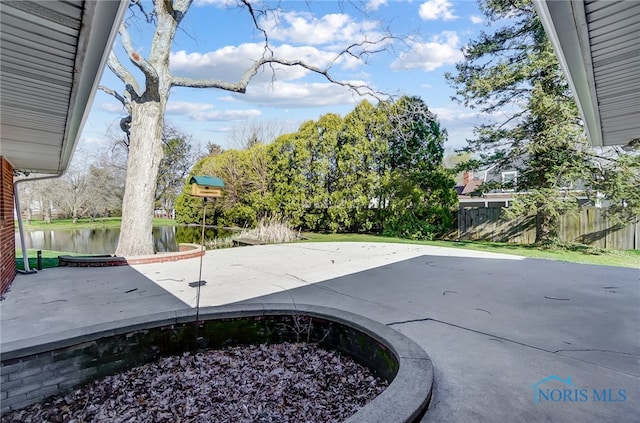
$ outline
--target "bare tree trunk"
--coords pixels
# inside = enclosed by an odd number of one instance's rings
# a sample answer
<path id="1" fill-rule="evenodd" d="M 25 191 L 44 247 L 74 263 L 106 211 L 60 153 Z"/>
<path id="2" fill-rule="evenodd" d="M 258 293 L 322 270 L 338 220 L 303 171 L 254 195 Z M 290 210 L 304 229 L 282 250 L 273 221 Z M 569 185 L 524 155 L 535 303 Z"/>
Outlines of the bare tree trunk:
<path id="1" fill-rule="evenodd" d="M 45 202 L 43 202 L 44 206 L 44 219 L 49 225 L 52 221 L 52 216 L 51 203 L 49 200 L 45 200 Z"/>
<path id="2" fill-rule="evenodd" d="M 152 229 L 155 193 L 158 170 L 163 154 L 161 139 L 163 123 L 163 109 L 160 102 L 154 101 L 136 102 L 131 105 L 132 119 L 129 156 L 127 167 L 127 175 L 123 202 L 121 230 L 116 255 L 125 256 L 153 254 L 153 242 Z"/>

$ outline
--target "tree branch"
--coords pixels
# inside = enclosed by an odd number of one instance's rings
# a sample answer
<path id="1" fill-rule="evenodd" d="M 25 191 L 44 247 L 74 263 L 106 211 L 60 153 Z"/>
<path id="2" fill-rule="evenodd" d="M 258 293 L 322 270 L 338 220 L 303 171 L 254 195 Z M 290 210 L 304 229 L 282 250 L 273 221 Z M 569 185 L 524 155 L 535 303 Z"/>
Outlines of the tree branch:
<path id="1" fill-rule="evenodd" d="M 191 5 L 193 1 L 194 0 L 175 0 L 175 2 L 173 6 L 174 11 L 177 11 L 183 14 L 187 12 Z"/>
<path id="2" fill-rule="evenodd" d="M 260 31 L 263 35 L 265 43 L 265 51 L 271 51 L 269 44 L 268 33 L 259 25 L 257 16 L 256 15 L 256 11 L 249 0 L 240 0 L 247 8 L 254 23 L 255 28 Z M 265 14 L 265 11 L 260 11 L 260 14 Z"/>
<path id="3" fill-rule="evenodd" d="M 384 51 L 385 47 L 368 51 L 367 46 L 376 46 L 380 45 L 385 42 L 397 38 L 390 35 L 385 35 L 377 41 L 372 41 L 364 40 L 360 42 L 354 43 L 350 45 L 338 53 L 327 67 L 327 69 L 331 68 L 339 58 L 345 55 L 348 55 L 356 59 L 361 60 L 363 56 L 373 54 Z M 358 49 L 356 48 L 360 48 L 360 51 L 354 52 L 353 50 Z"/>
<path id="4" fill-rule="evenodd" d="M 141 0 L 131 0 L 131 3 L 129 7 L 131 10 L 135 6 L 137 6 L 142 14 L 145 16 L 145 19 L 147 23 L 153 23 L 154 21 L 154 14 L 152 13 L 147 13 L 144 8 L 141 2 Z"/>
<path id="5" fill-rule="evenodd" d="M 314 73 L 324 76 L 326 80 L 334 84 L 345 87 L 360 95 L 370 95 L 379 100 L 388 99 L 388 95 L 375 91 L 369 85 L 337 80 L 331 75 L 330 71 L 332 67 L 342 56 L 347 55 L 360 59 L 365 55 L 373 53 L 379 50 L 368 50 L 367 47 L 378 45 L 393 38 L 392 36 L 385 36 L 377 41 L 364 41 L 352 44 L 341 51 L 333 58 L 327 66 L 323 68 L 313 65 L 301 60 L 290 60 L 274 57 L 263 57 L 257 61 L 245 71 L 240 80 L 234 83 L 219 80 L 203 79 L 197 79 L 181 77 L 174 77 L 172 81 L 172 86 L 177 86 L 199 88 L 215 88 L 238 93 L 245 93 L 249 83 L 261 67 L 267 65 L 277 64 L 290 67 L 301 67 Z M 360 46 L 361 51 L 353 51 Z"/>
<path id="6" fill-rule="evenodd" d="M 300 60 L 289 60 L 272 57 L 269 57 L 260 59 L 247 69 L 238 82 L 232 83 L 219 80 L 201 79 L 197 79 L 181 77 L 174 77 L 172 81 L 172 86 L 177 86 L 199 88 L 215 88 L 238 93 L 245 93 L 249 83 L 261 67 L 268 64 L 278 64 L 291 67 L 301 67 L 315 73 L 323 76 L 330 82 L 334 84 L 346 87 L 360 95 L 367 94 L 379 99 L 387 96 L 382 93 L 378 93 L 366 84 L 358 84 L 350 82 L 337 80 L 329 73 L 331 67 L 322 68 L 312 65 Z"/>
<path id="7" fill-rule="evenodd" d="M 164 7 L 167 13 L 168 13 L 172 16 L 174 16 L 175 10 L 174 11 L 173 1 L 171 0 L 163 0 Z"/>
<path id="8" fill-rule="evenodd" d="M 135 78 L 129 71 L 127 68 L 122 65 L 118 59 L 113 51 L 111 51 L 108 58 L 107 65 L 112 72 L 124 83 L 131 95 L 138 96 L 139 87 Z"/>
<path id="9" fill-rule="evenodd" d="M 122 45 L 126 52 L 131 62 L 143 72 L 147 80 L 147 87 L 152 84 L 157 84 L 159 77 L 154 67 L 149 62 L 136 52 L 128 32 L 125 25 L 121 23 L 119 33 Z"/>
<path id="10" fill-rule="evenodd" d="M 122 103 L 125 108 L 128 108 L 128 105 L 126 99 L 117 92 L 114 90 L 105 86 L 100 85 L 99 84 L 98 89 L 114 97 L 119 101 Z"/>
<path id="11" fill-rule="evenodd" d="M 256 9 L 250 0 L 240 0 L 241 4 L 247 8 L 256 29 L 262 33 L 264 40 L 264 49 L 262 57 L 247 69 L 237 82 L 232 82 L 210 79 L 199 79 L 173 76 L 171 86 L 177 86 L 199 88 L 215 88 L 238 93 L 245 93 L 248 85 L 261 67 L 276 64 L 291 67 L 301 67 L 312 72 L 323 76 L 331 83 L 345 87 L 360 95 L 370 95 L 378 99 L 387 99 L 388 95 L 376 91 L 365 84 L 359 84 L 335 79 L 330 73 L 331 68 L 341 57 L 348 55 L 360 60 L 365 56 L 381 50 L 369 48 L 373 46 L 378 46 L 394 37 L 387 35 L 376 41 L 365 40 L 358 43 L 353 43 L 336 54 L 326 67 L 322 68 L 312 65 L 301 60 L 290 60 L 274 57 L 273 51 L 270 46 L 267 32 L 260 25 L 257 15 L 266 13 L 265 11 Z M 193 0 L 177 0 L 173 6 L 174 10 L 182 10 L 190 5 Z"/>

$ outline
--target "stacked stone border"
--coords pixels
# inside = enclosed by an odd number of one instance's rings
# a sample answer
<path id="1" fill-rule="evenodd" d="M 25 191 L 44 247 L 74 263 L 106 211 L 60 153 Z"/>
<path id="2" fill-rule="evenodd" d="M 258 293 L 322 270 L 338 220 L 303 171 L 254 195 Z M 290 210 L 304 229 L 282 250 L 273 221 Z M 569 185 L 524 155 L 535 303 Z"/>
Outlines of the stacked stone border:
<path id="1" fill-rule="evenodd" d="M 251 304 L 201 308 L 199 315 L 199 322 L 195 322 L 195 310 L 189 309 L 162 313 L 68 331 L 43 337 L 25 339 L 6 343 L 1 345 L 1 408 L 3 413 L 41 401 L 51 395 L 62 393 L 97 378 L 154 360 L 164 355 L 172 355 L 186 351 L 260 342 L 309 341 L 340 350 L 373 369 L 380 376 L 391 382 L 387 389 L 346 421 L 346 423 L 399 422 L 414 422 L 423 416 L 431 397 L 433 374 L 432 362 L 426 352 L 413 341 L 393 329 L 364 317 L 340 310 L 312 305 Z"/>

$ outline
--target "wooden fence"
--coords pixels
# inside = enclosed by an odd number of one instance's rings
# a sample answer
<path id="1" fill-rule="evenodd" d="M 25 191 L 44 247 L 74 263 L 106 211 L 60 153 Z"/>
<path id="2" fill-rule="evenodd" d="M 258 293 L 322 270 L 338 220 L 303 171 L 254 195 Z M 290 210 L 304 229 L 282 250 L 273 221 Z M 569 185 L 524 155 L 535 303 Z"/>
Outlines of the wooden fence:
<path id="1" fill-rule="evenodd" d="M 614 227 L 607 220 L 604 209 L 592 207 L 583 207 L 578 214 L 562 216 L 560 220 L 559 239 L 566 242 L 575 242 L 590 245 L 595 247 L 621 250 L 640 249 L 640 223 L 633 223 L 623 227 Z M 529 216 L 525 218 L 505 219 L 501 217 L 502 208 L 463 208 L 458 211 L 457 218 L 457 233 L 452 234 L 460 240 L 479 240 L 529 244 L 535 242 L 535 216 Z"/>

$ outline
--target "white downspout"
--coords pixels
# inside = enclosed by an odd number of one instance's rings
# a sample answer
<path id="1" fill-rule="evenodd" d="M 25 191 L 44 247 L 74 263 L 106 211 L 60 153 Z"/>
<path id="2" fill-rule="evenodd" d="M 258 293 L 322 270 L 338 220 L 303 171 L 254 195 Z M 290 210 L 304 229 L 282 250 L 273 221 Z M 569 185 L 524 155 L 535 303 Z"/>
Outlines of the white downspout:
<path id="1" fill-rule="evenodd" d="M 20 179 L 13 182 L 14 198 L 14 204 L 16 211 L 18 222 L 20 237 L 21 244 L 21 248 L 23 260 L 24 272 L 27 274 L 37 273 L 36 269 L 30 269 L 29 266 L 26 247 L 25 244 L 24 229 L 22 219 L 18 190 L 18 183 L 37 180 L 52 179 L 60 177 L 63 173 L 62 172 L 55 175 L 31 178 Z"/>

